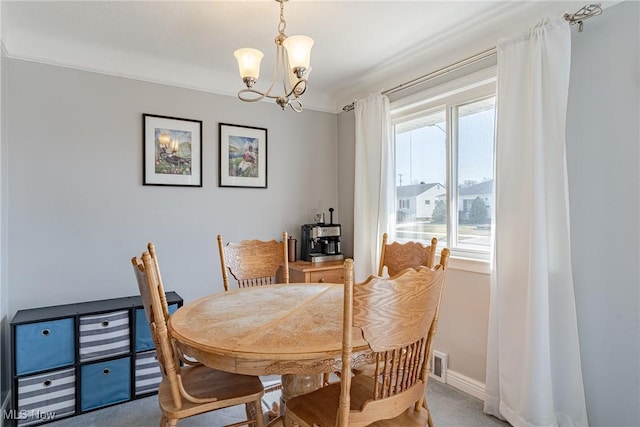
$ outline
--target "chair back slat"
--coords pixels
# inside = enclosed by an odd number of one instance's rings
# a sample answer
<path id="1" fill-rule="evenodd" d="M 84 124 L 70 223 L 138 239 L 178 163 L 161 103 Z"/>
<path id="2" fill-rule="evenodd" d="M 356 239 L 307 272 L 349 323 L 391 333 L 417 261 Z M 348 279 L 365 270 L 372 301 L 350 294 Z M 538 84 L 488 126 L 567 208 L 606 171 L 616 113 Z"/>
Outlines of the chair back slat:
<path id="1" fill-rule="evenodd" d="M 289 274 L 287 244 L 288 235 L 284 231 L 282 242 L 275 241 L 245 240 L 238 243 L 224 243 L 221 235 L 217 236 L 223 280 L 225 290 L 229 289 L 229 274 L 237 281 L 238 287 L 242 288 L 267 285 L 276 283 L 276 277 L 278 270 L 282 267 L 283 283 L 289 283 Z"/>
<path id="2" fill-rule="evenodd" d="M 374 385 L 373 400 L 383 399 L 398 394 L 408 389 L 421 380 L 420 376 L 424 360 L 425 343 L 427 339 L 423 338 L 416 342 L 400 348 L 375 353 L 376 367 L 374 378 L 378 379 Z"/>
<path id="3" fill-rule="evenodd" d="M 241 288 L 247 288 L 252 287 L 263 286 L 276 283 L 276 276 L 270 277 L 261 277 L 251 278 L 243 280 L 238 280 L 238 286 Z"/>
<path id="4" fill-rule="evenodd" d="M 154 321 L 153 312 L 151 306 L 151 299 L 149 291 L 145 269 L 143 264 L 141 260 L 134 256 L 131 260 L 134 269 L 134 273 L 136 278 L 143 305 L 144 310 L 148 323 L 152 323 Z M 157 345 L 155 342 L 156 336 L 152 334 L 152 338 L 154 339 L 154 343 Z"/>
<path id="5" fill-rule="evenodd" d="M 149 255 L 150 255 L 153 262 L 153 268 L 157 279 L 158 287 L 158 291 L 165 319 L 168 320 L 169 316 L 170 315 L 162 278 L 159 267 L 155 245 L 150 241 L 147 246 Z"/>

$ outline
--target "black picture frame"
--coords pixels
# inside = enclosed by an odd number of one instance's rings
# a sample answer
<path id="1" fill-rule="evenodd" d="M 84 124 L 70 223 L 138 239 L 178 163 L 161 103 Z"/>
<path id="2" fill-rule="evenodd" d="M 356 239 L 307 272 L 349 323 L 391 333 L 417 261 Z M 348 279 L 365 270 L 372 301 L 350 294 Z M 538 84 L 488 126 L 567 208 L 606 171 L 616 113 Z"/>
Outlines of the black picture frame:
<path id="1" fill-rule="evenodd" d="M 143 185 L 176 186 L 203 187 L 202 175 L 202 120 L 197 120 L 150 114 L 144 113 L 143 118 Z"/>
<path id="2" fill-rule="evenodd" d="M 224 123 L 219 123 L 219 166 L 218 183 L 219 187 L 258 188 L 267 188 L 268 129 L 264 128 Z"/>

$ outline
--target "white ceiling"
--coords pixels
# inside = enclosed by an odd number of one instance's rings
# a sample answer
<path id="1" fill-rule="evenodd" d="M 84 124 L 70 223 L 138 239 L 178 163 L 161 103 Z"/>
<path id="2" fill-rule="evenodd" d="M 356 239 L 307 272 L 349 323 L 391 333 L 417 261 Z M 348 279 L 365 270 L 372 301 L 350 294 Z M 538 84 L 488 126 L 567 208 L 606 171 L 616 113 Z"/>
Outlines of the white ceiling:
<path id="1" fill-rule="evenodd" d="M 280 5 L 273 0 L 247 1 L 1 1 L 2 40 L 7 56 L 208 91 L 235 96 L 243 86 L 232 51 L 241 47 L 256 47 L 265 53 L 257 89 L 265 89 L 271 81 Z M 498 38 L 511 36 L 523 32 L 546 16 L 561 17 L 564 12 L 574 13 L 588 2 L 581 1 L 326 1 L 292 0 L 285 3 L 286 35 L 306 34 L 315 40 L 311 58 L 313 69 L 303 101 L 307 109 L 336 112 L 353 100 L 415 78 L 494 46 Z M 606 2 L 605 7 L 618 2 Z"/>

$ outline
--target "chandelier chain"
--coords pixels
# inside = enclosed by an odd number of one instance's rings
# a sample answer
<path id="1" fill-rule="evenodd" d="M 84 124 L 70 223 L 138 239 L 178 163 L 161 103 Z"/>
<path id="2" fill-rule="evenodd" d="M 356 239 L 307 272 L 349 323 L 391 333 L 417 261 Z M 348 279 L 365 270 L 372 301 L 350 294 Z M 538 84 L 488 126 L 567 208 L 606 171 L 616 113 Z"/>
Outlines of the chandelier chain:
<path id="1" fill-rule="evenodd" d="M 286 22 L 284 18 L 284 2 L 283 0 L 279 0 L 280 4 L 280 21 L 278 26 L 278 30 L 280 34 L 280 35 L 285 36 Z"/>

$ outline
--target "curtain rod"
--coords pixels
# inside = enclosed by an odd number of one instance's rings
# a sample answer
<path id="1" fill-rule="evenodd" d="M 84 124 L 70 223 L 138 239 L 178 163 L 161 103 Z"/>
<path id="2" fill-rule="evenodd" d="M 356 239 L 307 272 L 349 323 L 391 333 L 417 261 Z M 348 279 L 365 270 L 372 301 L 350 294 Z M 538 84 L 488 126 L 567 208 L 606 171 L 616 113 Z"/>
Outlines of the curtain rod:
<path id="1" fill-rule="evenodd" d="M 497 48 L 493 47 L 484 51 L 432 72 L 396 86 L 390 89 L 380 92 L 384 95 L 401 91 L 426 82 L 464 67 L 497 54 Z M 602 14 L 601 4 L 590 4 L 583 7 L 573 14 L 564 13 L 563 18 L 572 25 L 578 25 L 578 31 L 582 33 L 583 27 L 583 20 Z M 345 106 L 341 109 L 346 112 L 353 110 L 355 107 L 355 101 Z"/>
<path id="2" fill-rule="evenodd" d="M 496 47 L 493 47 L 484 51 L 462 60 L 412 80 L 401 84 L 390 89 L 380 92 L 384 95 L 397 92 L 431 80 L 457 70 L 486 58 L 493 56 L 497 52 Z M 355 109 L 355 101 L 344 106 L 342 110 L 346 112 Z"/>

